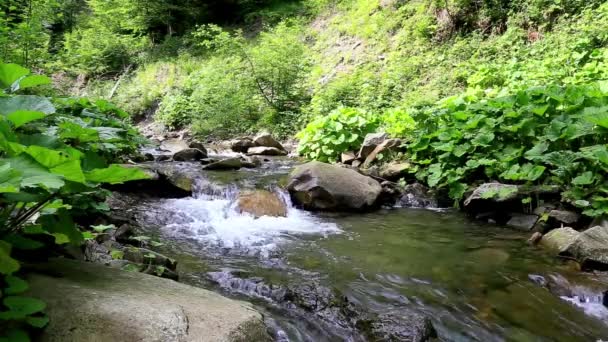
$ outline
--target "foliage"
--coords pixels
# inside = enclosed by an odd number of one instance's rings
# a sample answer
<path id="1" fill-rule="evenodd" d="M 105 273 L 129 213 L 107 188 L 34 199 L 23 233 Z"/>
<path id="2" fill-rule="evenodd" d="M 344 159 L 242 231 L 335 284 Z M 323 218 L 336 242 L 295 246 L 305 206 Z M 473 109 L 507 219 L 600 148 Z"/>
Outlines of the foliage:
<path id="1" fill-rule="evenodd" d="M 590 216 L 597 216 L 608 213 L 607 196 L 608 183 L 605 175 L 608 168 L 608 122 L 606 116 L 608 101 L 608 89 L 605 83 L 582 85 L 534 87 L 494 97 L 471 93 L 449 98 L 437 105 L 420 111 L 416 118 L 420 124 L 415 134 L 415 138 L 408 147 L 412 159 L 418 166 L 417 177 L 433 187 L 448 188 L 453 199 L 460 200 L 465 192 L 474 181 L 495 180 L 511 183 L 560 186 L 564 200 L 585 209 L 584 213 Z"/>
<path id="2" fill-rule="evenodd" d="M 375 132 L 379 125 L 379 122 L 377 117 L 367 112 L 352 108 L 342 107 L 333 111 L 328 115 L 324 116 L 320 116 L 311 121 L 302 131 L 297 134 L 299 141 L 298 153 L 310 159 L 314 159 L 326 162 L 337 162 L 341 153 L 358 149 L 364 139 L 366 134 Z"/>
<path id="3" fill-rule="evenodd" d="M 95 202 L 102 183 L 118 183 L 130 180 L 147 178 L 146 174 L 135 168 L 124 168 L 113 164 L 121 154 L 133 152 L 137 142 L 137 133 L 122 120 L 128 115 L 105 101 L 92 102 L 85 99 L 57 99 L 34 95 L 17 95 L 13 92 L 51 82 L 48 78 L 30 74 L 28 70 L 13 64 L 0 64 L 0 87 L 3 91 L 0 97 L 0 215 L 2 224 L 0 230 L 0 283 L 2 302 L 0 306 L 0 327 L 10 337 L 21 336 L 21 340 L 29 340 L 22 329 L 28 326 L 42 328 L 49 320 L 42 312 L 46 306 L 40 300 L 19 295 L 27 289 L 27 283 L 17 276 L 20 269 L 19 259 L 27 256 L 29 251 L 40 249 L 49 239 L 57 244 L 79 244 L 84 239 L 73 219 L 75 213 L 103 207 Z"/>
<path id="4" fill-rule="evenodd" d="M 392 108 L 385 111 L 381 117 L 382 126 L 384 131 L 393 137 L 403 138 L 407 139 L 416 127 L 416 121 L 412 117 L 407 110 L 400 108 Z"/>

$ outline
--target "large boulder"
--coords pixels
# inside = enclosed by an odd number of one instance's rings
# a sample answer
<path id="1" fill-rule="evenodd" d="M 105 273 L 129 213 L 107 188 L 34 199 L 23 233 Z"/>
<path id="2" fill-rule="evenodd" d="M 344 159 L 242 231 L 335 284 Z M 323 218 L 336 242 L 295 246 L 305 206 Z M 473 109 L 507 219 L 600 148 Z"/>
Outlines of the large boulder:
<path id="1" fill-rule="evenodd" d="M 30 272 L 27 278 L 30 289 L 28 294 L 46 302 L 50 322 L 38 340 L 45 342 L 147 341 L 270 341 L 261 315 L 248 304 L 223 297 L 215 293 L 169 280 L 140 273 L 126 272 L 101 265 L 62 259 L 56 259 L 39 266 L 40 273 Z"/>
<path id="2" fill-rule="evenodd" d="M 286 150 L 270 133 L 264 132 L 259 134 L 253 139 L 253 140 L 256 145 L 256 146 L 265 147 L 272 147 L 282 151 L 286 151 Z"/>
<path id="3" fill-rule="evenodd" d="M 241 138 L 233 140 L 230 143 L 230 147 L 232 151 L 242 153 L 247 153 L 249 148 L 255 147 L 256 145 L 252 139 L 248 138 Z"/>
<path id="4" fill-rule="evenodd" d="M 561 228 L 555 229 L 544 235 L 540 241 L 540 245 L 558 254 L 565 253 L 573 242 L 574 242 L 580 233 L 573 229 L 568 227 Z"/>
<path id="5" fill-rule="evenodd" d="M 580 233 L 571 245 L 567 248 L 567 253 L 571 255 L 579 261 L 583 268 L 603 269 L 608 269 L 608 227 L 595 226 Z"/>
<path id="6" fill-rule="evenodd" d="M 205 153 L 205 155 L 208 155 L 208 152 L 206 148 L 202 142 L 196 140 L 192 140 L 189 144 L 188 146 L 191 148 L 194 148 L 199 150 Z"/>
<path id="7" fill-rule="evenodd" d="M 366 135 L 363 142 L 358 154 L 359 159 L 365 160 L 368 156 L 376 147 L 380 145 L 388 138 L 388 134 L 384 133 L 371 133 Z"/>
<path id="8" fill-rule="evenodd" d="M 173 156 L 173 160 L 176 161 L 199 161 L 207 157 L 207 153 L 206 152 L 196 148 L 187 148 L 175 153 Z"/>
<path id="9" fill-rule="evenodd" d="M 311 162 L 298 166 L 291 174 L 287 188 L 296 203 L 308 209 L 317 210 L 357 210 L 366 209 L 375 206 L 382 189 L 381 185 L 375 180 L 353 170 L 319 162 Z"/>
<path id="10" fill-rule="evenodd" d="M 287 216 L 287 211 L 286 204 L 281 200 L 277 194 L 263 190 L 256 190 L 256 191 L 244 193 L 240 195 L 237 201 L 237 210 L 242 213 L 248 213 L 257 218 L 264 216 L 279 217 L 283 217 Z"/>
<path id="11" fill-rule="evenodd" d="M 253 147 L 248 149 L 247 155 L 251 156 L 255 155 L 274 156 L 284 156 L 288 154 L 285 150 L 274 147 L 258 146 L 257 147 Z"/>
<path id="12" fill-rule="evenodd" d="M 187 142 L 182 139 L 176 138 L 170 138 L 172 139 L 167 139 L 162 141 L 160 145 L 161 149 L 169 152 L 174 153 L 178 152 L 187 148 L 189 148 Z"/>

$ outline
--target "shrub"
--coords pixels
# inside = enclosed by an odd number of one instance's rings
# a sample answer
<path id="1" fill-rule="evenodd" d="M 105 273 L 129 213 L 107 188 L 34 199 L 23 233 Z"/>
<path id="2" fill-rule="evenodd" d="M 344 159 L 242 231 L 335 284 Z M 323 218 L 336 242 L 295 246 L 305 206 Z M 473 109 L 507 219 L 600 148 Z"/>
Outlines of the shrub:
<path id="1" fill-rule="evenodd" d="M 296 136 L 299 140 L 298 152 L 305 157 L 325 162 L 336 162 L 343 152 L 354 150 L 359 148 L 367 134 L 375 132 L 379 126 L 379 122 L 377 117 L 369 113 L 355 108 L 342 107 L 332 111 L 329 115 L 316 117 L 300 132 Z"/>
<path id="2" fill-rule="evenodd" d="M 393 137 L 404 138 L 407 140 L 414 129 L 415 129 L 416 125 L 415 121 L 406 110 L 398 108 L 396 109 L 387 109 L 381 117 L 382 126 L 384 131 Z"/>
<path id="3" fill-rule="evenodd" d="M 595 216 L 608 213 L 608 180 L 605 175 L 608 170 L 608 115 L 608 90 L 604 84 L 533 87 L 492 98 L 471 93 L 449 98 L 438 105 L 422 111 L 417 118 L 419 125 L 412 143 L 408 147 L 412 159 L 419 167 L 417 177 L 433 187 L 448 187 L 452 199 L 459 200 L 474 181 L 495 180 L 511 183 L 537 185 L 557 185 L 561 189 L 563 200 L 583 208 L 586 215 Z"/>

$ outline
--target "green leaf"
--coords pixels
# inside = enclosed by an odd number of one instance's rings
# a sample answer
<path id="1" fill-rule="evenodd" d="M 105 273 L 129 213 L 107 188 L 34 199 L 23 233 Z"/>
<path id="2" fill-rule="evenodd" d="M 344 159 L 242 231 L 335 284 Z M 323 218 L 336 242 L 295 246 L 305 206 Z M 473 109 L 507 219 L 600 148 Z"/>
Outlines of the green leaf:
<path id="1" fill-rule="evenodd" d="M 549 146 L 550 145 L 546 142 L 539 142 L 531 149 L 524 154 L 527 159 L 533 159 L 537 158 L 541 156 L 548 150 Z"/>
<path id="2" fill-rule="evenodd" d="M 90 128 L 84 127 L 72 122 L 67 121 L 59 124 L 59 134 L 62 139 L 71 139 L 76 140 L 80 142 L 97 142 L 100 140 L 99 133 L 97 130 Z"/>
<path id="3" fill-rule="evenodd" d="M 0 97 L 0 113 L 6 116 L 17 111 L 28 111 L 41 112 L 45 114 L 53 114 L 56 110 L 55 108 L 48 98 L 34 95 L 17 95 L 19 96 L 5 97 Z"/>
<path id="4" fill-rule="evenodd" d="M 30 239 L 19 234 L 11 234 L 5 237 L 5 241 L 12 245 L 13 249 L 22 250 L 35 250 L 43 247 L 45 245 L 38 241 Z"/>
<path id="5" fill-rule="evenodd" d="M 35 327 L 36 328 L 43 328 L 49 323 L 49 319 L 47 315 L 45 315 L 41 317 L 28 317 L 26 318 L 26 322 L 31 326 Z"/>
<path id="6" fill-rule="evenodd" d="M 0 193 L 15 193 L 19 191 L 22 178 L 20 172 L 12 168 L 10 163 L 6 163 L 0 166 Z"/>
<path id="7" fill-rule="evenodd" d="M 25 292 L 29 288 L 28 283 L 24 280 L 15 276 L 9 275 L 4 278 L 6 285 L 4 292 L 4 293 L 8 295 L 13 295 Z"/>
<path id="8" fill-rule="evenodd" d="M 595 178 L 592 172 L 588 171 L 576 177 L 572 180 L 572 184 L 579 185 L 589 185 L 593 183 Z"/>
<path id="9" fill-rule="evenodd" d="M 0 160 L 0 165 L 6 165 L 6 162 L 10 164 L 11 168 L 18 170 L 21 174 L 22 179 L 21 183 L 21 187 L 43 187 L 47 189 L 59 189 L 65 184 L 60 176 L 50 173 L 47 168 L 44 167 L 30 157 L 23 155 L 17 157 L 8 159 Z"/>
<path id="10" fill-rule="evenodd" d="M 100 233 L 106 232 L 104 231 L 109 230 L 114 228 L 116 227 L 112 224 L 110 225 L 100 225 L 92 226 L 90 227 L 97 232 Z"/>
<path id="11" fill-rule="evenodd" d="M 21 329 L 10 329 L 6 335 L 4 336 L 0 336 L 0 342 L 30 342 L 30 339 L 27 333 Z"/>
<path id="12" fill-rule="evenodd" d="M 0 274 L 12 274 L 20 269 L 20 264 L 14 259 L 10 257 L 11 249 L 11 245 L 4 241 L 0 240 Z"/>
<path id="13" fill-rule="evenodd" d="M 56 238 L 56 242 L 66 243 L 68 242 L 74 245 L 80 245 L 83 240 L 82 234 L 73 222 L 71 217 L 65 209 L 59 209 L 55 215 L 44 215 L 39 218 L 38 221 L 48 233 L 52 234 Z"/>
<path id="14" fill-rule="evenodd" d="M 124 252 L 120 250 L 112 250 L 110 253 L 111 256 L 113 260 L 122 260 L 124 257 Z"/>
<path id="15" fill-rule="evenodd" d="M 101 169 L 95 169 L 91 171 L 86 173 L 86 179 L 91 182 L 99 183 L 103 183 L 116 184 L 134 180 L 148 179 L 149 177 L 146 173 L 141 170 L 137 168 L 131 167 L 123 167 L 119 165 L 114 164 L 109 167 Z"/>
<path id="16" fill-rule="evenodd" d="M 7 317 L 10 319 L 23 319 L 30 315 L 35 314 L 42 311 L 46 308 L 46 304 L 42 301 L 38 299 L 30 297 L 20 296 L 9 296 L 4 298 L 3 303 L 9 310 L 8 312 L 0 312 L 0 319 L 3 316 Z"/>
<path id="17" fill-rule="evenodd" d="M 49 77 L 42 75 L 31 75 L 25 77 L 18 82 L 18 88 L 20 89 L 24 89 L 33 87 L 43 85 L 51 84 L 51 80 Z"/>
<path id="18" fill-rule="evenodd" d="M 29 70 L 16 64 L 4 64 L 0 63 L 0 88 L 5 89 L 9 88 L 17 81 L 21 78 L 29 74 L 30 72 Z"/>
<path id="19" fill-rule="evenodd" d="M 42 112 L 35 111 L 17 110 L 7 115 L 7 119 L 12 122 L 15 127 L 16 128 L 20 127 L 32 121 L 38 120 L 44 118 L 46 115 Z"/>

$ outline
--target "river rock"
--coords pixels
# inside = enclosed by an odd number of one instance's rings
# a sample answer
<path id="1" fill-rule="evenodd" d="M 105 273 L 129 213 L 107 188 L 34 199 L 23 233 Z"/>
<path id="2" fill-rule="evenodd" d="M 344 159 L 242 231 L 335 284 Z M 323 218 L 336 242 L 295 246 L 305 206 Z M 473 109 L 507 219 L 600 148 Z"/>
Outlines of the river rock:
<path id="1" fill-rule="evenodd" d="M 379 171 L 379 176 L 384 179 L 394 181 L 399 179 L 403 177 L 411 167 L 410 163 L 404 162 L 392 162 L 382 166 Z"/>
<path id="2" fill-rule="evenodd" d="M 286 150 L 271 134 L 266 132 L 263 132 L 259 134 L 253 139 L 253 142 L 257 145 L 255 146 L 264 147 L 272 147 L 282 151 L 286 152 Z"/>
<path id="3" fill-rule="evenodd" d="M 557 221 L 559 223 L 567 224 L 568 225 L 574 224 L 579 221 L 580 215 L 577 213 L 572 211 L 564 210 L 551 210 L 548 215 L 550 219 Z"/>
<path id="4" fill-rule="evenodd" d="M 396 341 L 423 342 L 438 336 L 429 317 L 407 310 L 392 309 L 381 314 L 373 321 L 369 323 L 369 330 L 368 337 L 374 341 Z"/>
<path id="5" fill-rule="evenodd" d="M 263 190 L 256 190 L 256 191 L 245 193 L 240 195 L 237 201 L 237 210 L 242 213 L 243 212 L 248 213 L 257 218 L 264 216 L 279 217 L 287 217 L 287 209 L 285 203 L 281 200 L 277 194 Z"/>
<path id="6" fill-rule="evenodd" d="M 208 170 L 236 170 L 240 169 L 243 165 L 241 159 L 238 157 L 232 157 L 234 158 L 229 158 L 218 161 L 208 164 L 203 167 L 203 169 Z"/>
<path id="7" fill-rule="evenodd" d="M 249 148 L 253 147 L 257 146 L 256 145 L 252 139 L 248 138 L 240 138 L 238 139 L 232 140 L 230 143 L 230 147 L 232 151 L 242 153 L 247 153 Z"/>
<path id="8" fill-rule="evenodd" d="M 50 316 L 49 325 L 43 330 L 39 340 L 45 342 L 144 341 L 270 341 L 261 315 L 248 304 L 226 298 L 212 292 L 173 281 L 139 273 L 127 272 L 97 264 L 79 262 L 63 259 L 56 259 L 37 267 L 42 273 L 28 272 L 29 295 L 43 300 L 47 305 L 46 313 Z"/>
<path id="9" fill-rule="evenodd" d="M 196 148 L 188 148 L 178 152 L 173 155 L 173 160 L 176 161 L 199 161 L 207 157 L 206 151 L 204 152 Z"/>
<path id="10" fill-rule="evenodd" d="M 351 151 L 347 151 L 349 152 L 345 152 L 341 153 L 340 161 L 344 164 L 352 164 L 354 160 L 355 161 L 357 157 L 356 158 L 355 152 Z"/>
<path id="11" fill-rule="evenodd" d="M 160 145 L 160 148 L 173 154 L 185 149 L 189 148 L 188 144 L 184 140 L 177 138 L 170 138 L 172 139 L 167 139 L 162 141 Z"/>
<path id="12" fill-rule="evenodd" d="M 248 149 L 247 155 L 251 156 L 254 155 L 275 156 L 284 156 L 288 154 L 285 150 L 279 149 L 275 147 L 257 146 Z"/>
<path id="13" fill-rule="evenodd" d="M 576 238 L 572 244 L 568 247 L 566 252 L 571 255 L 579 261 L 583 268 L 601 269 L 603 270 L 608 268 L 608 228 L 599 226 L 596 226 L 588 229 L 580 233 Z"/>
<path id="14" fill-rule="evenodd" d="M 129 246 L 122 249 L 123 255 L 123 259 L 139 264 L 148 264 L 165 267 L 175 272 L 178 263 L 174 260 L 159 253 L 152 251 L 148 249 Z"/>
<path id="15" fill-rule="evenodd" d="M 555 229 L 544 235 L 540 241 L 540 245 L 546 248 L 559 254 L 566 252 L 570 246 L 576 239 L 580 233 L 573 229 L 568 227 L 561 228 Z"/>
<path id="16" fill-rule="evenodd" d="M 371 153 L 368 154 L 363 163 L 364 167 L 368 167 L 375 161 L 377 156 L 381 153 L 388 150 L 393 150 L 400 146 L 402 143 L 400 139 L 387 139 L 379 145 L 374 148 Z"/>
<path id="17" fill-rule="evenodd" d="M 203 143 L 199 141 L 194 140 L 189 143 L 189 147 L 197 149 L 205 153 L 206 156 L 208 153 L 206 148 Z"/>
<path id="18" fill-rule="evenodd" d="M 515 228 L 521 230 L 528 231 L 532 229 L 535 225 L 538 220 L 538 216 L 530 214 L 512 213 L 510 218 L 506 224 L 508 227 Z"/>
<path id="19" fill-rule="evenodd" d="M 295 202 L 307 209 L 320 210 L 356 210 L 367 209 L 374 206 L 382 190 L 380 184 L 375 180 L 360 174 L 353 170 L 319 162 L 310 162 L 299 166 L 291 174 L 287 188 Z"/>
<path id="20" fill-rule="evenodd" d="M 438 208 L 438 201 L 427 187 L 419 183 L 414 183 L 408 185 L 403 189 L 402 194 L 397 203 L 402 207 L 409 208 Z"/>
<path id="21" fill-rule="evenodd" d="M 380 145 L 388 138 L 388 134 L 384 133 L 371 133 L 366 135 L 363 142 L 358 154 L 359 159 L 365 160 L 368 156 L 376 147 Z"/>

